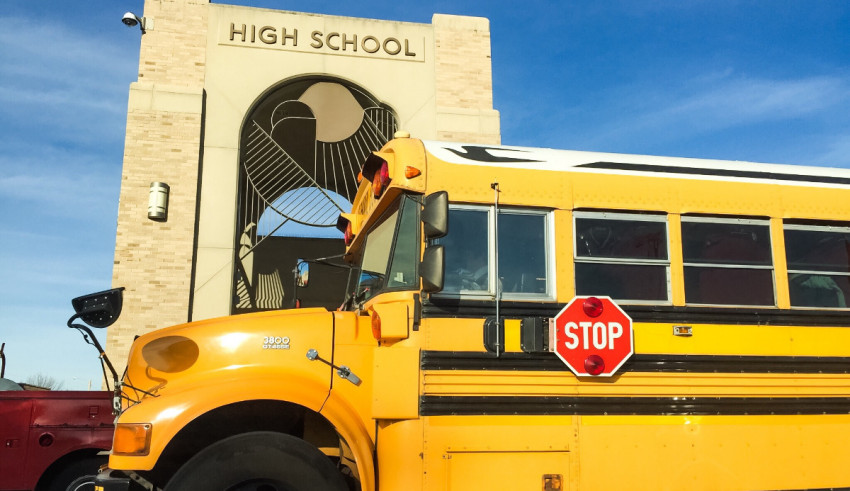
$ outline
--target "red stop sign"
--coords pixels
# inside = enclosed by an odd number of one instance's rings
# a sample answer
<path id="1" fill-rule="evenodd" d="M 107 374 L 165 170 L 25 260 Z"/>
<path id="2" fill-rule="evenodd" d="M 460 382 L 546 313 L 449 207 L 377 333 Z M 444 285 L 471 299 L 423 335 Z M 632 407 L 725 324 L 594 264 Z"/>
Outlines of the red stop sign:
<path id="1" fill-rule="evenodd" d="M 576 297 L 554 317 L 555 334 L 552 349 L 577 376 L 612 376 L 634 352 L 634 341 L 631 318 L 615 303 L 608 297 Z"/>

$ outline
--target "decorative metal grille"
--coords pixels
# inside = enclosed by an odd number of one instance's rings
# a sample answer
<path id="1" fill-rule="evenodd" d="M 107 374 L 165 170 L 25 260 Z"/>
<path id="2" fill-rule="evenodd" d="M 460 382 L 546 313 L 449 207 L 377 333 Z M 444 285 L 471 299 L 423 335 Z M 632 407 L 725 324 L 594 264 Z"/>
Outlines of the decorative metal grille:
<path id="1" fill-rule="evenodd" d="M 338 237 L 334 228 L 339 212 L 347 212 L 358 188 L 357 176 L 363 161 L 370 152 L 380 149 L 392 136 L 397 129 L 396 118 L 392 110 L 353 85 L 326 79 L 312 78 L 289 83 L 271 93 L 255 107 L 243 128 L 240 171 L 236 280 L 234 284 L 234 310 L 257 310 L 283 307 L 283 296 L 289 281 L 281 279 L 279 268 L 269 269 L 255 262 L 254 254 L 267 238 L 274 235 Z M 344 117 L 350 120 L 353 114 L 335 114 L 335 107 L 322 107 L 315 111 L 316 101 L 312 99 L 313 107 L 298 99 L 315 84 L 336 84 L 345 89 L 360 108 L 352 113 L 358 117 L 362 110 L 362 121 L 353 133 L 337 141 L 323 142 L 317 134 L 318 118 Z M 353 103 L 345 108 L 350 111 Z"/>

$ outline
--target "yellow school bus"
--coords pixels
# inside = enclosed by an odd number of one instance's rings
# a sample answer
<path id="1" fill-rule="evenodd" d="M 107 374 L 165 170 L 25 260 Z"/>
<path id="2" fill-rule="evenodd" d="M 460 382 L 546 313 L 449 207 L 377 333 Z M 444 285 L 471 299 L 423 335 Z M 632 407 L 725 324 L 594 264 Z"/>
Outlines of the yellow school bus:
<path id="1" fill-rule="evenodd" d="M 144 486 L 150 489 L 376 490 L 727 489 L 756 490 L 850 488 L 850 170 L 421 141 L 401 134 L 365 161 L 353 209 L 339 218 L 354 279 L 338 311 L 314 308 L 231 316 L 167 328 L 137 338 L 131 349 L 109 467 L 99 477 L 99 490 Z M 631 352 L 608 374 L 579 373 L 558 355 L 557 316 L 575 299 L 616 308 L 630 319 Z M 611 343 L 625 332 L 611 330 Z"/>

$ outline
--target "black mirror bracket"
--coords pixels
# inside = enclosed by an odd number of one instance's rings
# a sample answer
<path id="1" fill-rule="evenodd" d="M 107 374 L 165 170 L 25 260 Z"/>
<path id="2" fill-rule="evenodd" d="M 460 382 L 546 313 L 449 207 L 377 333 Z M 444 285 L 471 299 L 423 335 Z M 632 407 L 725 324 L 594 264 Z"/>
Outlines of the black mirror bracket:
<path id="1" fill-rule="evenodd" d="M 85 341 L 96 348 L 102 363 L 108 368 L 111 373 L 113 381 L 113 390 L 118 394 L 120 384 L 117 373 L 101 345 L 89 326 L 97 328 L 104 328 L 113 324 L 120 315 L 123 303 L 123 287 L 121 287 L 78 297 L 72 300 L 72 305 L 76 313 L 67 321 L 68 328 L 76 329 L 82 333 Z M 78 319 L 88 325 L 73 322 Z M 103 374 L 106 378 L 105 368 Z"/>

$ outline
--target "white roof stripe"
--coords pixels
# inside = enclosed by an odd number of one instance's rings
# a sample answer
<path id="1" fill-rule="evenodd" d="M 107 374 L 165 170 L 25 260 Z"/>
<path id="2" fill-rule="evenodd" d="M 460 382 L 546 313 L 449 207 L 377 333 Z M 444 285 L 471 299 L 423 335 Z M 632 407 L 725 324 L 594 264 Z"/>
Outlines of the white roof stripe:
<path id="1" fill-rule="evenodd" d="M 828 187 L 850 187 L 850 169 L 716 160 L 562 150 L 543 148 L 423 141 L 427 151 L 438 159 L 455 164 L 556 171 L 588 172 L 627 175 L 658 175 L 663 173 L 671 177 L 690 179 L 747 182 L 769 182 L 781 184 Z M 594 167 L 589 166 L 596 163 L 619 164 L 615 165 L 600 164 Z"/>

